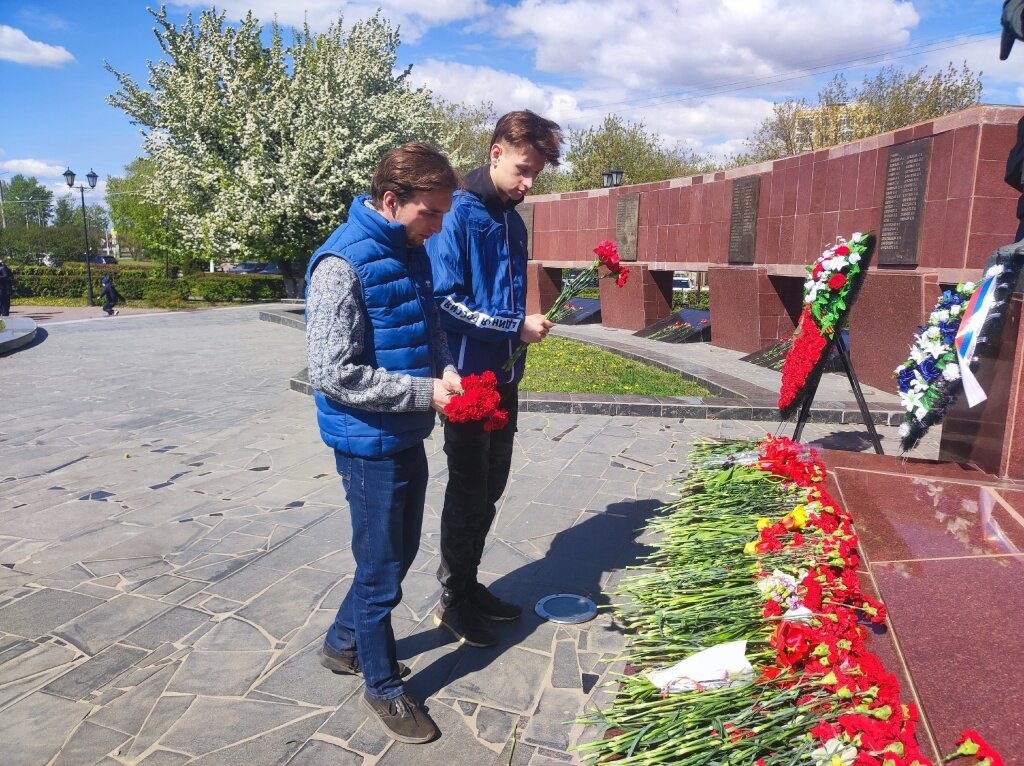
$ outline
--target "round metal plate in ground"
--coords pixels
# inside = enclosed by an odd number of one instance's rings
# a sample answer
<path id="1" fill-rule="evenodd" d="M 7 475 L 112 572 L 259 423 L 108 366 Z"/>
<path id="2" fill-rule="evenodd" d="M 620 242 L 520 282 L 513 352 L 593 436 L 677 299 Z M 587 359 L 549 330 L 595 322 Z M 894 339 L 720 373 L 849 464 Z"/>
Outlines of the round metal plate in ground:
<path id="1" fill-rule="evenodd" d="M 535 610 L 538 615 L 549 621 L 564 624 L 576 624 L 585 622 L 594 618 L 597 612 L 595 604 L 589 599 L 579 595 L 562 593 L 545 596 L 536 603 Z"/>

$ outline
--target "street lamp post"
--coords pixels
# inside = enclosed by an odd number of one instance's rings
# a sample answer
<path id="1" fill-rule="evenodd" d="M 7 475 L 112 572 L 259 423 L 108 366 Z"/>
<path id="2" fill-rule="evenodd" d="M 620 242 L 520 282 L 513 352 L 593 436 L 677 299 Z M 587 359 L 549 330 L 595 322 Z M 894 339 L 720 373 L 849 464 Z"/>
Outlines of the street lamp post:
<path id="1" fill-rule="evenodd" d="M 79 184 L 81 199 L 81 206 L 83 218 L 83 226 L 85 249 L 85 256 L 87 276 L 87 294 L 88 306 L 94 306 L 94 298 L 91 277 L 91 267 L 89 253 L 89 246 L 86 208 L 84 198 L 84 185 Z M 86 177 L 90 188 L 94 190 L 99 176 L 91 168 Z M 69 188 L 74 188 L 75 173 L 68 168 L 63 174 Z"/>

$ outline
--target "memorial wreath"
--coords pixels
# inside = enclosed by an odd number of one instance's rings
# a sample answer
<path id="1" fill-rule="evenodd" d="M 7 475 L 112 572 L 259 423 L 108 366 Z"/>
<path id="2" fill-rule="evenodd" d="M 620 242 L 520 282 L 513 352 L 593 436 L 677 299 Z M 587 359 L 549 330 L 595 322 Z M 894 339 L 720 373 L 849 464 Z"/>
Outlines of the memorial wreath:
<path id="1" fill-rule="evenodd" d="M 839 236 L 835 245 L 827 248 L 807 270 L 808 277 L 804 285 L 803 309 L 793 336 L 793 342 L 784 362 L 778 407 L 783 418 L 788 418 L 812 392 L 828 360 L 828 353 L 835 338 L 842 330 L 850 309 L 861 287 L 875 243 L 874 235 L 856 232 L 847 240 Z"/>

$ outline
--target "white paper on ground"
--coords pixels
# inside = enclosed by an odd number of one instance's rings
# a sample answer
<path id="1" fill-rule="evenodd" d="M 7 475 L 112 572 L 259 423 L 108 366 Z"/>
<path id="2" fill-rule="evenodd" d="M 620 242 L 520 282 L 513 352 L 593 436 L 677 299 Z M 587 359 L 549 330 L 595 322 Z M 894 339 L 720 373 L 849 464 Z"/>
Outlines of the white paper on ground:
<path id="1" fill-rule="evenodd" d="M 645 675 L 655 686 L 665 693 L 689 691 L 699 688 L 710 689 L 745 683 L 752 678 L 753 668 L 745 656 L 746 641 L 741 640 L 721 644 L 699 652 L 666 669 L 646 671 Z"/>

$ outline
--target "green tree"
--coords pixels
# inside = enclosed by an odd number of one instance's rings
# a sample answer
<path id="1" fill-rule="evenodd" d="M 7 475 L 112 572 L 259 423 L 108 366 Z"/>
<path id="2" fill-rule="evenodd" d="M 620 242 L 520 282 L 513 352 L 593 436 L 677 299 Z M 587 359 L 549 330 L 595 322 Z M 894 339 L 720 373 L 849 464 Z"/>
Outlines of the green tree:
<path id="1" fill-rule="evenodd" d="M 814 104 L 791 98 L 774 104 L 772 114 L 761 123 L 747 142 L 747 150 L 736 159 L 736 164 L 764 161 L 822 148 L 897 129 L 964 109 L 979 103 L 982 95 L 981 73 L 972 71 L 965 64 L 959 69 L 951 65 L 929 77 L 926 66 L 910 72 L 894 66 L 883 67 L 876 75 L 865 77 L 860 86 L 851 88 L 841 74 L 837 75 L 820 91 Z"/>
<path id="2" fill-rule="evenodd" d="M 150 158 L 137 158 L 126 166 L 124 176 L 107 178 L 107 205 L 109 209 L 112 227 L 116 231 L 119 245 L 147 258 L 166 261 L 179 266 L 185 265 L 187 258 L 180 248 L 176 248 L 173 244 L 177 237 L 172 218 L 165 206 L 152 201 L 151 188 L 157 184 L 156 175 L 157 170 L 155 161 Z"/>
<path id="3" fill-rule="evenodd" d="M 431 118 L 435 123 L 434 131 L 437 136 L 439 146 L 444 150 L 454 166 L 462 173 L 466 173 L 475 168 L 487 163 L 491 137 L 498 117 L 491 102 L 487 102 L 474 105 L 450 102 L 443 99 L 434 99 L 432 103 L 432 113 Z"/>
<path id="4" fill-rule="evenodd" d="M 645 183 L 706 172 L 718 168 L 714 162 L 691 151 L 677 147 L 667 147 L 660 137 L 648 131 L 642 122 L 631 122 L 611 113 L 600 126 L 587 129 L 569 131 L 568 148 L 564 157 L 568 166 L 564 171 L 550 173 L 547 178 L 543 174 L 535 190 L 540 193 L 548 191 L 574 191 L 602 187 L 602 172 L 620 166 L 624 173 L 624 183 L 633 184 Z"/>
<path id="5" fill-rule="evenodd" d="M 910 73 L 893 66 L 883 68 L 876 76 L 864 79 L 861 87 L 853 93 L 853 99 L 862 114 L 863 126 L 857 131 L 862 135 L 871 135 L 892 130 L 965 109 L 980 103 L 983 90 L 980 73 L 967 68 L 966 61 L 959 70 L 950 63 L 946 68 L 929 77 L 926 66 Z"/>
<path id="6" fill-rule="evenodd" d="M 148 89 L 137 85 L 131 77 L 108 66 L 121 86 L 108 100 L 144 129 L 145 147 L 160 182 L 144 188 L 144 200 L 168 210 L 186 251 L 202 257 L 268 259 L 279 263 L 288 277 L 340 221 L 355 195 L 367 190 L 377 162 L 386 150 L 413 138 L 437 138 L 427 92 L 407 85 L 408 70 L 396 70 L 399 33 L 378 15 L 345 29 L 340 21 L 319 35 L 306 28 L 295 32 L 292 45 L 285 46 L 277 24 L 271 26 L 269 46 L 262 42 L 263 28 L 250 12 L 237 26 L 225 25 L 225 14 L 208 10 L 176 27 L 163 8 L 152 12 L 157 23 L 156 34 L 167 59 L 149 64 Z"/>
<path id="7" fill-rule="evenodd" d="M 75 216 L 79 206 L 72 200 L 71 196 L 65 196 L 57 199 L 54 209 L 53 222 L 54 226 L 72 225 L 75 220 Z"/>
<path id="8" fill-rule="evenodd" d="M 8 227 L 21 226 L 28 228 L 33 225 L 42 226 L 49 221 L 53 208 L 53 192 L 38 182 L 35 177 L 27 177 L 22 174 L 16 174 L 4 186 L 4 219 Z"/>

